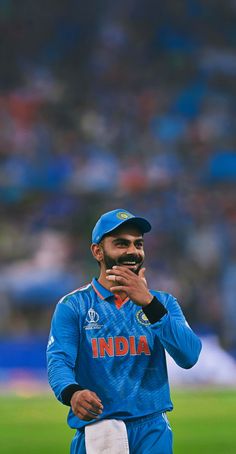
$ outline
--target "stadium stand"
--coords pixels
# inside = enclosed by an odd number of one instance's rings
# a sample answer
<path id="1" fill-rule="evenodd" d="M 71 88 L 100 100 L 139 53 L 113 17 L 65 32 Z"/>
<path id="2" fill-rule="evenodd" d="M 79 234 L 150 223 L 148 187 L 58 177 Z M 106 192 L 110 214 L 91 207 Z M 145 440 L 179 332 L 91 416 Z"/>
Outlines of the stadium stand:
<path id="1" fill-rule="evenodd" d="M 177 296 L 189 321 L 200 334 L 214 333 L 225 350 L 236 356 L 236 321 L 235 298 L 236 274 L 236 151 L 235 121 L 236 29 L 236 1 L 192 0 L 161 2 L 137 0 L 103 1 L 98 2 L 65 0 L 17 3 L 10 0 L 0 1 L 1 50 L 0 93 L 0 212 L 1 216 L 0 237 L 0 335 L 2 343 L 19 339 L 46 340 L 52 310 L 61 296 L 79 286 L 96 273 L 96 266 L 89 253 L 90 231 L 101 212 L 121 206 L 147 217 L 153 225 L 153 234 L 145 239 L 148 252 L 147 274 L 150 287 L 164 289 Z"/>

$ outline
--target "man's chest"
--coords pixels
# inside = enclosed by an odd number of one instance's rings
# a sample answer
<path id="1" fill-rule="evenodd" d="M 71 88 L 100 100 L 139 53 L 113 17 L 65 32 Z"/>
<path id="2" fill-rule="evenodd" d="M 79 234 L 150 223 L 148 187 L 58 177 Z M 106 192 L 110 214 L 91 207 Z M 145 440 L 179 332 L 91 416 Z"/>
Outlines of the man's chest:
<path id="1" fill-rule="evenodd" d="M 94 305 L 89 308 L 81 321 L 81 348 L 91 354 L 93 358 L 104 358 L 113 357 L 151 355 L 151 351 L 153 347 L 154 340 L 154 336 L 150 327 L 150 323 L 140 307 L 136 306 L 133 303 L 129 302 L 118 310 L 114 305 L 108 303 L 106 304 Z"/>

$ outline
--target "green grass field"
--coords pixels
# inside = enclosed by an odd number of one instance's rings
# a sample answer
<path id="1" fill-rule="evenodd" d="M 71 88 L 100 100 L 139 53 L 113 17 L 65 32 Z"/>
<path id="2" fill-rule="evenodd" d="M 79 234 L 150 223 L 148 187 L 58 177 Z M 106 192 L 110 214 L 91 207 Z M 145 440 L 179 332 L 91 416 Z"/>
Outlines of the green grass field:
<path id="1" fill-rule="evenodd" d="M 236 391 L 224 390 L 209 390 L 201 389 L 194 391 L 172 391 L 172 398 L 175 409 L 169 416 L 174 432 L 174 454 L 236 454 Z M 43 395 L 35 398 L 21 398 L 13 396 L 0 396 L 0 454 L 49 454 L 54 453 L 58 454 L 69 453 L 69 446 L 74 432 L 66 426 L 67 408 L 58 403 L 52 396 Z"/>

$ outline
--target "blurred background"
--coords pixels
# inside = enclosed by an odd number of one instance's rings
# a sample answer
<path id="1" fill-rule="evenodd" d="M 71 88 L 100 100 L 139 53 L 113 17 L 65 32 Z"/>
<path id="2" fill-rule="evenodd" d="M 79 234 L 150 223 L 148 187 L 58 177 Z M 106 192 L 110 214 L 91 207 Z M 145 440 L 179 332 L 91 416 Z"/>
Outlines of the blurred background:
<path id="1" fill-rule="evenodd" d="M 201 361 L 192 371 L 184 372 L 170 363 L 171 378 L 175 384 L 236 384 L 236 134 L 236 0 L 176 0 L 163 2 L 138 0 L 100 1 L 52 0 L 29 1 L 0 0 L 0 226 L 0 389 L 29 392 L 46 386 L 45 352 L 51 316 L 57 302 L 64 294 L 90 281 L 99 272 L 89 250 L 91 231 L 98 217 L 105 211 L 116 208 L 124 208 L 148 218 L 153 226 L 152 234 L 146 236 L 147 276 L 150 287 L 172 293 L 177 297 L 190 324 L 203 339 L 204 345 Z"/>

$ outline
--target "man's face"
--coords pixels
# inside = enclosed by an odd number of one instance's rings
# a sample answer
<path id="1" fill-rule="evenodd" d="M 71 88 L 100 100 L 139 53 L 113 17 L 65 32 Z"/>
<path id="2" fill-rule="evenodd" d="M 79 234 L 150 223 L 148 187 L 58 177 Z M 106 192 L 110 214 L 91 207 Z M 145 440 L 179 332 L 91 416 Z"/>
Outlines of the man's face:
<path id="1" fill-rule="evenodd" d="M 143 264 L 145 256 L 144 251 L 144 244 L 143 237 L 139 230 L 135 227 L 127 225 L 127 226 L 124 225 L 112 232 L 108 236 L 104 237 L 100 245 L 103 251 L 103 262 L 106 269 L 111 269 L 115 265 L 119 265 L 126 266 L 135 273 L 138 274 Z"/>

